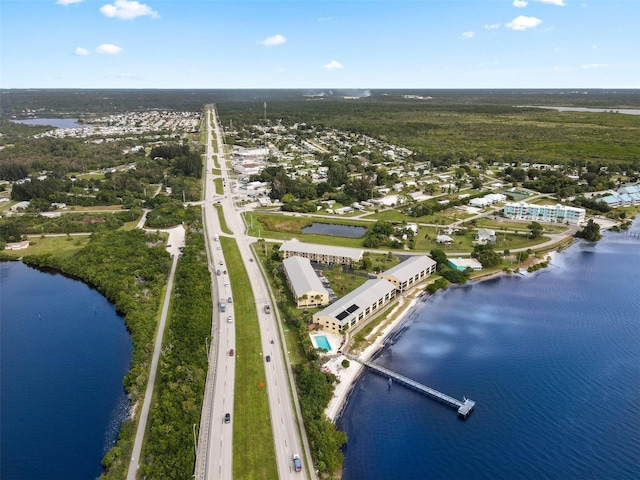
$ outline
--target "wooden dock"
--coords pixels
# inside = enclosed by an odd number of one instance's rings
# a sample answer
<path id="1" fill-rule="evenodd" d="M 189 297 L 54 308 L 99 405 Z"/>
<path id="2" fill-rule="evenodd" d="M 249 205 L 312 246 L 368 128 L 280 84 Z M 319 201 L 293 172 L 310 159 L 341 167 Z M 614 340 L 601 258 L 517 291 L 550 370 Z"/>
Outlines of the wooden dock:
<path id="1" fill-rule="evenodd" d="M 344 355 L 350 359 L 359 363 L 367 367 L 373 371 L 394 381 L 426 395 L 456 409 L 460 417 L 466 419 L 473 409 L 475 405 L 474 401 L 465 398 L 461 401 L 429 387 L 373 363 L 345 353 Z"/>

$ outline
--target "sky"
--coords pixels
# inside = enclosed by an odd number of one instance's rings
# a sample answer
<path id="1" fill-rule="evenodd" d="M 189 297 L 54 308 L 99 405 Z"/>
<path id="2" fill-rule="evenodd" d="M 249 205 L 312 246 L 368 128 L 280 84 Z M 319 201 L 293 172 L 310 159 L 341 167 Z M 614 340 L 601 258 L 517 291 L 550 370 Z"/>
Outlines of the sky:
<path id="1" fill-rule="evenodd" d="M 284 0 L 1 0 L 0 5 L 0 88 L 182 88 L 189 89 L 302 88 L 430 89 L 443 88 L 640 88 L 640 0 Z"/>

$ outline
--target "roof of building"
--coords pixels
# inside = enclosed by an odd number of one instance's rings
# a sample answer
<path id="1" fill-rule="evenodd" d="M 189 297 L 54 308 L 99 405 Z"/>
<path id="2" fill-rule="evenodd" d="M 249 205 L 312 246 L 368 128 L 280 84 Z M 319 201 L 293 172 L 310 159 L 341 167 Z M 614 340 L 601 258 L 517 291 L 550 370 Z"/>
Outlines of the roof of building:
<path id="1" fill-rule="evenodd" d="M 436 240 L 439 243 L 451 243 L 454 241 L 451 237 L 447 235 L 441 234 L 442 235 L 437 235 Z"/>
<path id="2" fill-rule="evenodd" d="M 393 292 L 397 289 L 392 283 L 384 279 L 371 279 L 353 291 L 314 315 L 314 317 L 329 316 L 334 318 L 343 325 L 347 324 L 363 310 L 370 306 L 388 294 Z"/>
<path id="3" fill-rule="evenodd" d="M 619 192 L 624 193 L 630 194 L 635 193 L 640 193 L 640 185 L 631 185 L 624 187 L 620 188 Z"/>
<path id="4" fill-rule="evenodd" d="M 309 292 L 314 292 L 328 294 L 328 292 L 325 288 L 312 267 L 309 259 L 296 256 L 292 256 L 284 260 L 283 264 L 292 287 L 295 299 Z"/>
<path id="5" fill-rule="evenodd" d="M 484 228 L 479 228 L 477 232 L 477 236 L 483 236 L 490 237 L 495 236 L 495 230 L 488 229 Z"/>
<path id="6" fill-rule="evenodd" d="M 421 255 L 417 256 L 412 256 L 399 264 L 385 271 L 380 275 L 388 275 L 393 276 L 401 282 L 406 281 L 423 271 L 429 269 L 437 263 L 434 260 L 425 255 Z"/>
<path id="7" fill-rule="evenodd" d="M 289 251 L 313 254 L 346 257 L 350 258 L 355 261 L 359 261 L 363 254 L 363 250 L 346 247 L 335 246 L 314 244 L 297 241 L 284 241 L 279 250 L 282 251 Z"/>
<path id="8" fill-rule="evenodd" d="M 450 258 L 447 260 L 455 265 L 473 268 L 480 268 L 483 266 L 482 265 L 477 259 L 473 258 Z"/>

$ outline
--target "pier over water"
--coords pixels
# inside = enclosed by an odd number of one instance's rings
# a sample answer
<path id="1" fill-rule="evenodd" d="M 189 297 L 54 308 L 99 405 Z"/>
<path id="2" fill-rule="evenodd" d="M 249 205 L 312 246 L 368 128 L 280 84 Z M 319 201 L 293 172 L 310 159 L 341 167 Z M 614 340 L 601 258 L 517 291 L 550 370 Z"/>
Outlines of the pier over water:
<path id="1" fill-rule="evenodd" d="M 473 409 L 475 405 L 474 401 L 465 398 L 461 401 L 447 395 L 394 372 L 390 370 L 365 360 L 360 359 L 352 355 L 344 353 L 346 357 L 363 365 L 369 368 L 373 371 L 394 381 L 426 395 L 456 409 L 459 416 L 466 419 Z"/>

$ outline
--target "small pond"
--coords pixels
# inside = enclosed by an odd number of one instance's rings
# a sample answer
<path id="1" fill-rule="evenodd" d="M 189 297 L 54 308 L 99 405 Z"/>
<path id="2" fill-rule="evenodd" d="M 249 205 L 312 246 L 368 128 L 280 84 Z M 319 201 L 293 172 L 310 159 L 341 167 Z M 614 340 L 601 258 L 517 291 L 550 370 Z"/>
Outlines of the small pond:
<path id="1" fill-rule="evenodd" d="M 307 234 L 318 234 L 335 236 L 353 238 L 360 238 L 367 232 L 367 228 L 364 227 L 323 223 L 319 223 L 315 222 L 310 226 L 302 228 L 302 233 Z"/>

